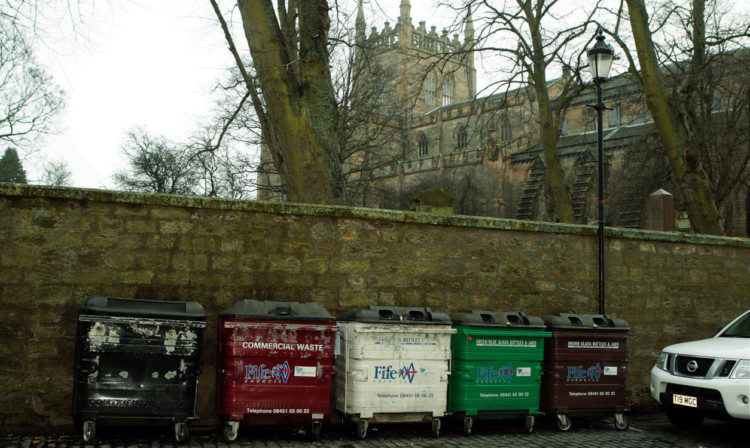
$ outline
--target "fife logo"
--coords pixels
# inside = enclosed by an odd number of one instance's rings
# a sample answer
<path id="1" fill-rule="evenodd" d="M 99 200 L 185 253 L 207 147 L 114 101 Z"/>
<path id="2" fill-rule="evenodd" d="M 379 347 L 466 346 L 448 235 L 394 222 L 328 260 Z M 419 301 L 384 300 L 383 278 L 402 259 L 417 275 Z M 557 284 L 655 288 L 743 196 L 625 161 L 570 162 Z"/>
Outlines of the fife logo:
<path id="1" fill-rule="evenodd" d="M 497 383 L 499 382 L 510 383 L 513 377 L 514 373 L 516 373 L 511 363 L 507 365 L 508 366 L 497 368 L 491 365 L 487 367 L 477 367 L 477 383 Z"/>
<path id="2" fill-rule="evenodd" d="M 587 369 L 584 369 L 582 365 L 574 366 L 567 366 L 567 380 L 573 382 L 599 382 L 604 371 L 599 362 L 595 365 L 591 366 Z"/>
<path id="3" fill-rule="evenodd" d="M 255 365 L 251 364 L 245 366 L 245 380 L 252 383 L 287 383 L 292 370 L 286 360 L 283 364 L 278 364 L 268 369 L 265 364 Z"/>
<path id="4" fill-rule="evenodd" d="M 404 366 L 398 369 L 394 369 L 392 365 L 384 366 L 375 366 L 374 382 L 393 382 L 412 383 L 415 376 L 418 372 L 415 368 L 413 362 L 408 366 Z"/>

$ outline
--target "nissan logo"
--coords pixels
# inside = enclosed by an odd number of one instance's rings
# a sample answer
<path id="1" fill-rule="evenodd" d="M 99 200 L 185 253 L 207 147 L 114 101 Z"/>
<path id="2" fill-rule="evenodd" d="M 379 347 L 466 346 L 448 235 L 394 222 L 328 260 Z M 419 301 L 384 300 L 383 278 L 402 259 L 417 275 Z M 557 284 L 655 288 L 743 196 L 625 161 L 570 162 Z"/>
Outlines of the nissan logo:
<path id="1" fill-rule="evenodd" d="M 687 365 L 687 370 L 691 373 L 695 373 L 698 368 L 698 364 L 696 360 L 691 360 Z"/>

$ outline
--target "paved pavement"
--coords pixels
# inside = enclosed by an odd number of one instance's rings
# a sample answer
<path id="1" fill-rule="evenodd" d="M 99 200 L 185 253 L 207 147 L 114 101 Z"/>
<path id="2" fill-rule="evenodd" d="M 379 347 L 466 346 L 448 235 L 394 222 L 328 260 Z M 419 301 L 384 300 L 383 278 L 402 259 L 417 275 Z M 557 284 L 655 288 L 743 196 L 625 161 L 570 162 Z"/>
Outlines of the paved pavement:
<path id="1" fill-rule="evenodd" d="M 611 419 L 573 420 L 573 428 L 566 432 L 557 431 L 553 420 L 540 418 L 531 434 L 524 433 L 520 423 L 513 421 L 482 421 L 476 423 L 471 436 L 464 436 L 459 422 L 446 421 L 440 438 L 432 438 L 429 424 L 372 425 L 365 440 L 355 439 L 352 427 L 324 426 L 321 441 L 313 442 L 305 434 L 285 428 L 273 427 L 242 427 L 236 443 L 224 444 L 219 437 L 219 428 L 190 425 L 191 439 L 183 445 L 175 443 L 172 430 L 165 428 L 113 428 L 97 427 L 97 445 L 86 444 L 72 427 L 41 430 L 25 429 L 12 433 L 0 433 L 0 448 L 239 448 L 272 447 L 277 448 L 316 447 L 347 448 L 435 448 L 452 447 L 483 448 L 509 446 L 514 448 L 533 447 L 550 447 L 591 448 L 603 447 L 664 448 L 746 448 L 750 446 L 750 424 L 746 422 L 722 422 L 707 420 L 702 426 L 689 430 L 678 430 L 672 427 L 662 414 L 631 416 L 631 427 L 625 431 L 616 430 Z"/>

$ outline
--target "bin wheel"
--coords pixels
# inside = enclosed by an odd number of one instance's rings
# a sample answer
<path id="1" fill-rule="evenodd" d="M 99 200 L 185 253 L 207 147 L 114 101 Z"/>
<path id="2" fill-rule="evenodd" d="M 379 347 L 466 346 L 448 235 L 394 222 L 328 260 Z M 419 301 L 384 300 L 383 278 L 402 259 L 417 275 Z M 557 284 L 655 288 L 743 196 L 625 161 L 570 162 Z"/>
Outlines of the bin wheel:
<path id="1" fill-rule="evenodd" d="M 463 422 L 463 431 L 465 436 L 469 436 L 471 433 L 473 426 L 473 418 L 468 416 L 465 416 Z"/>
<path id="2" fill-rule="evenodd" d="M 441 423 L 441 419 L 437 418 L 433 418 L 432 423 L 432 431 L 433 435 L 436 439 L 440 437 Z"/>
<path id="3" fill-rule="evenodd" d="M 187 441 L 189 437 L 189 433 L 188 428 L 186 422 L 178 422 L 174 424 L 175 434 L 175 438 L 177 442 L 183 442 Z"/>
<path id="4" fill-rule="evenodd" d="M 90 443 L 94 442 L 96 435 L 95 420 L 85 420 L 83 423 L 83 440 Z"/>
<path id="5" fill-rule="evenodd" d="M 222 431 L 222 437 L 225 442 L 232 442 L 236 440 L 238 436 L 238 424 L 233 424 L 233 422 L 228 422 L 223 426 Z"/>
<path id="6" fill-rule="evenodd" d="M 363 440 L 366 438 L 368 427 L 368 420 L 366 419 L 360 419 L 357 425 L 356 434 L 358 439 Z"/>
<path id="7" fill-rule="evenodd" d="M 529 415 L 525 417 L 524 427 L 524 431 L 529 434 L 532 433 L 534 424 L 535 422 L 535 418 L 533 415 Z"/>
<path id="8" fill-rule="evenodd" d="M 557 420 L 556 424 L 557 428 L 561 431 L 567 431 L 571 429 L 572 425 L 572 423 L 569 417 L 565 414 L 557 414 Z"/>
<path id="9" fill-rule="evenodd" d="M 614 422 L 616 429 L 621 430 L 627 430 L 629 427 L 629 418 L 623 414 L 621 413 L 615 413 L 614 418 Z"/>
<path id="10" fill-rule="evenodd" d="M 320 440 L 321 434 L 322 423 L 318 421 L 316 421 L 312 423 L 312 436 L 313 440 L 318 441 Z"/>

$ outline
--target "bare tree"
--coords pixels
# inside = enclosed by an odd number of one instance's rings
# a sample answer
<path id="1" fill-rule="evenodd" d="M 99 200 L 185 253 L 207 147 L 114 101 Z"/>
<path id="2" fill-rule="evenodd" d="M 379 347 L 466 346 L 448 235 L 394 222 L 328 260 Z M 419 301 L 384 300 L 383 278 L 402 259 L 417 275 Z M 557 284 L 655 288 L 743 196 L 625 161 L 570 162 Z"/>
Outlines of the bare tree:
<path id="1" fill-rule="evenodd" d="M 174 194 L 196 194 L 197 173 L 191 158 L 184 149 L 179 148 L 162 137 L 149 135 L 144 129 L 136 129 L 128 132 L 128 139 L 124 145 L 123 150 L 128 160 L 129 170 L 117 172 L 113 177 L 114 182 L 120 187 L 129 191 L 139 191 Z"/>
<path id="2" fill-rule="evenodd" d="M 581 92 L 580 71 L 580 49 L 575 45 L 586 32 L 597 5 L 592 5 L 579 25 L 567 26 L 552 12 L 559 2 L 555 0 L 507 0 L 502 2 L 483 0 L 465 0 L 462 8 L 471 8 L 478 24 L 476 45 L 470 51 L 493 53 L 506 60 L 508 78 L 501 82 L 508 86 L 529 86 L 537 107 L 539 134 L 543 145 L 544 161 L 558 219 L 562 222 L 571 223 L 575 221 L 571 194 L 557 152 L 557 146 L 565 111 L 575 97 Z M 568 71 L 574 76 L 562 77 L 555 92 L 551 92 L 547 77 L 549 70 L 556 67 Z"/>
<path id="3" fill-rule="evenodd" d="M 387 91 L 392 82 L 393 70 L 387 68 L 370 54 L 370 42 L 362 41 L 355 42 L 351 34 L 351 15 L 336 6 L 330 13 L 333 19 L 327 34 L 329 70 L 335 108 L 329 117 L 334 125 L 329 129 L 333 144 L 324 147 L 335 160 L 331 161 L 326 169 L 334 165 L 336 174 L 333 179 L 338 196 L 333 202 L 356 205 L 365 203 L 373 174 L 402 156 L 402 149 L 398 143 L 402 137 L 404 114 L 400 104 Z M 221 145 L 259 145 L 261 140 L 267 149 L 259 163 L 254 165 L 258 176 L 257 188 L 265 191 L 273 197 L 295 200 L 295 193 L 289 191 L 289 182 L 283 174 L 284 167 L 277 162 L 293 163 L 280 155 L 273 145 L 274 134 L 289 132 L 277 127 L 269 134 L 262 124 L 268 120 L 270 107 L 263 103 L 267 97 L 253 78 L 251 83 L 246 82 L 248 76 L 257 75 L 257 61 L 243 61 L 231 35 L 230 23 L 222 22 L 238 66 L 229 80 L 222 83 L 221 89 L 226 92 L 227 99 L 223 101 L 215 120 L 215 127 L 223 132 L 213 132 L 212 138 L 207 140 L 205 132 L 197 146 L 206 151 L 219 150 Z M 289 66 L 295 77 L 302 77 L 298 61 Z M 280 13 L 279 17 L 289 17 L 296 5 L 290 1 L 288 12 Z M 294 182 L 309 182 L 309 173 L 305 172 L 303 178 Z M 326 164 L 326 158 L 317 158 L 316 163 Z M 295 42 L 296 36 L 284 36 L 291 42 Z M 258 114 L 257 102 L 261 102 L 261 115 Z M 241 167 L 254 169 L 246 163 L 241 163 Z M 255 85 L 255 95 L 247 88 Z M 219 12 L 218 18 L 223 21 L 223 16 Z M 286 6 L 282 5 L 280 11 L 285 11 Z M 294 29 L 288 26 L 287 32 Z"/>
<path id="4" fill-rule="evenodd" d="M 19 30 L 4 20 L 0 20 L 0 140 L 27 150 L 32 149 L 35 138 L 52 130 L 53 120 L 61 110 L 64 104 L 62 92 L 36 62 L 30 49 Z"/>
<path id="5" fill-rule="evenodd" d="M 738 141 L 723 141 L 718 137 L 728 129 L 746 129 L 746 125 L 738 126 L 747 113 L 746 62 L 743 69 L 726 70 L 730 65 L 716 63 L 722 60 L 735 60 L 744 53 L 735 49 L 750 36 L 747 21 L 736 26 L 722 27 L 716 10 L 706 15 L 706 0 L 693 0 L 689 2 L 664 2 L 657 14 L 658 20 L 650 23 L 644 0 L 626 0 L 640 68 L 636 67 L 634 58 L 627 52 L 627 45 L 622 45 L 630 63 L 629 69 L 644 88 L 647 103 L 671 167 L 673 176 L 693 227 L 699 233 L 720 234 L 724 232 L 719 212 L 719 205 L 731 189 L 747 177 L 748 152 L 746 137 Z M 668 30 L 669 34 L 661 46 L 654 40 L 652 30 Z M 730 114 L 715 114 L 718 109 L 735 110 Z M 673 71 L 665 81 L 664 67 Z M 716 127 L 718 117 L 728 128 Z M 706 16 L 715 20 L 709 28 L 706 24 Z M 679 79 L 679 84 L 670 89 L 668 83 Z M 619 20 L 612 34 L 617 39 Z M 676 20 L 680 27 L 670 26 L 670 20 Z M 724 79 L 717 82 L 717 75 Z M 717 2 L 710 2 L 713 8 Z"/>
<path id="6" fill-rule="evenodd" d="M 69 169 L 66 162 L 62 161 L 51 161 L 43 163 L 43 173 L 41 181 L 42 185 L 61 186 L 69 186 L 72 179 L 72 173 Z"/>
<path id="7" fill-rule="evenodd" d="M 330 25 L 329 6 L 326 0 L 294 1 L 278 1 L 276 11 L 272 2 L 265 0 L 239 0 L 237 4 L 253 64 L 247 68 L 236 46 L 229 27 L 216 0 L 210 0 L 225 33 L 225 37 L 248 90 L 251 102 L 261 125 L 262 134 L 289 200 L 300 202 L 334 203 L 341 201 L 343 194 L 343 180 L 339 144 L 339 115 L 331 76 L 328 39 Z"/>

